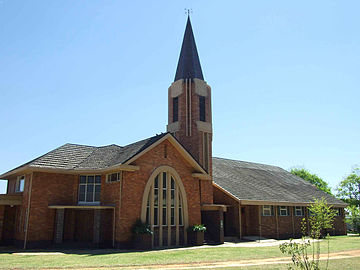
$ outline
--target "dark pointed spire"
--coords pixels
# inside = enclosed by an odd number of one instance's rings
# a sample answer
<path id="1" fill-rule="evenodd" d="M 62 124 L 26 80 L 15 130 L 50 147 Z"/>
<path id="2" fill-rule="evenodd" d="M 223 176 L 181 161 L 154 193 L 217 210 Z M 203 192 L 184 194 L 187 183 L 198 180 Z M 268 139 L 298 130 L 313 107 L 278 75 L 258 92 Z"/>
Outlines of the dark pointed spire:
<path id="1" fill-rule="evenodd" d="M 179 59 L 176 73 L 174 82 L 180 79 L 196 78 L 204 80 L 202 71 L 198 54 L 195 41 L 191 24 L 190 20 L 190 16 L 188 16 L 187 24 L 184 35 L 182 46 Z"/>

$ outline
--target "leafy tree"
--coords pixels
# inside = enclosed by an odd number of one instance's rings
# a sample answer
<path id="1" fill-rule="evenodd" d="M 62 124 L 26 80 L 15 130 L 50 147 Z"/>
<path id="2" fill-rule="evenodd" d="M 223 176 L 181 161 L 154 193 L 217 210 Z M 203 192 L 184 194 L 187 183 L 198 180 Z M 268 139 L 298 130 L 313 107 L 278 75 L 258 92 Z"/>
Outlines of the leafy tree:
<path id="1" fill-rule="evenodd" d="M 327 182 L 326 182 L 315 174 L 310 173 L 309 171 L 303 168 L 292 168 L 290 172 L 294 175 L 295 175 L 313 184 L 321 190 L 331 195 L 332 195 L 331 190 L 331 188 L 329 187 Z"/>
<path id="2" fill-rule="evenodd" d="M 360 168 L 358 168 L 353 170 L 351 174 L 346 177 L 341 181 L 336 190 L 337 190 L 337 196 L 343 200 L 351 206 L 355 206 L 360 208 Z"/>
<path id="3" fill-rule="evenodd" d="M 352 227 L 354 231 L 357 231 L 360 236 L 360 210 L 358 207 L 354 206 L 350 206 L 349 205 L 348 210 L 350 214 L 349 216 L 346 220 L 347 223 L 351 224 Z"/>

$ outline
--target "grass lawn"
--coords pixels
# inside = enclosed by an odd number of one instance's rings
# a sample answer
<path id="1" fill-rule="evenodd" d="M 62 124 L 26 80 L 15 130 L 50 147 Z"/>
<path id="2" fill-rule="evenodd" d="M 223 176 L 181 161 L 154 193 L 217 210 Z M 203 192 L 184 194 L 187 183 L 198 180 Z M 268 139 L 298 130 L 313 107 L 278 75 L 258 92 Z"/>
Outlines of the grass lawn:
<path id="1" fill-rule="evenodd" d="M 143 252 L 127 252 L 115 250 L 107 250 L 85 251 L 77 250 L 73 251 L 67 250 L 59 250 L 65 254 L 59 255 L 32 255 L 29 250 L 30 255 L 19 255 L 15 252 L 25 252 L 20 250 L 10 252 L 4 249 L 0 249 L 0 268 L 6 269 L 17 268 L 40 268 L 63 267 L 89 267 L 112 266 L 124 266 L 154 264 L 189 263 L 190 262 L 206 262 L 236 260 L 251 259 L 260 259 L 276 257 L 283 257 L 277 246 L 271 247 L 256 247 L 250 248 L 246 247 L 217 247 L 196 249 L 176 250 L 151 251 Z M 342 251 L 356 249 L 360 249 L 360 237 L 356 236 L 337 236 L 330 239 L 330 252 Z M 353 263 L 359 264 L 359 257 L 354 259 L 338 260 L 331 260 L 330 266 L 337 264 L 342 267 L 336 269 L 355 269 L 353 268 L 343 268 L 345 261 L 350 265 Z M 249 268 L 252 269 L 287 269 L 285 264 L 277 266 L 273 265 L 265 266 L 265 268 Z M 327 244 L 325 240 L 321 244 L 322 253 L 327 253 Z M 45 252 L 56 252 L 56 250 L 48 250 Z M 40 252 L 39 250 L 34 252 Z"/>

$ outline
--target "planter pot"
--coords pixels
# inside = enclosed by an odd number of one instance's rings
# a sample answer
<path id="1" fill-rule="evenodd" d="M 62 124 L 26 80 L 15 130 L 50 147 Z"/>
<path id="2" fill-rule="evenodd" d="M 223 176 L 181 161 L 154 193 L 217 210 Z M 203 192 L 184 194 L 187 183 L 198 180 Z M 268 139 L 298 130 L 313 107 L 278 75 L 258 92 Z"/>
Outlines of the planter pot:
<path id="1" fill-rule="evenodd" d="M 138 234 L 137 236 L 136 234 L 133 245 L 135 249 L 142 250 L 148 250 L 152 249 L 152 235 L 150 234 Z"/>
<path id="2" fill-rule="evenodd" d="M 189 232 L 188 233 L 188 242 L 190 245 L 199 246 L 203 245 L 204 239 L 204 232 L 198 231 L 195 232 L 193 231 Z"/>

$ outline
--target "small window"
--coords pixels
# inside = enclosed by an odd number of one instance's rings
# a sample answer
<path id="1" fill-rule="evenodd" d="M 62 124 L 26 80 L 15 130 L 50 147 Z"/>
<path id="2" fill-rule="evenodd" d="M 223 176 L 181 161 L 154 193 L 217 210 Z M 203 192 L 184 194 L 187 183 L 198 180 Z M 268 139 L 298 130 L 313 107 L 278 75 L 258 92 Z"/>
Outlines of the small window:
<path id="1" fill-rule="evenodd" d="M 288 216 L 289 214 L 289 210 L 287 206 L 279 206 L 278 209 L 278 215 L 281 216 Z"/>
<path id="2" fill-rule="evenodd" d="M 93 203 L 97 204 L 100 203 L 101 181 L 101 175 L 81 175 L 79 181 L 79 204 L 89 204 Z"/>
<path id="3" fill-rule="evenodd" d="M 200 121 L 206 122 L 204 121 L 206 121 L 205 112 L 205 97 L 203 96 L 199 96 L 199 107 Z"/>
<path id="4" fill-rule="evenodd" d="M 177 122 L 178 120 L 178 97 L 174 97 L 176 98 L 173 98 L 173 122 Z"/>
<path id="5" fill-rule="evenodd" d="M 23 176 L 18 176 L 17 180 L 16 181 L 16 185 L 15 192 L 22 192 L 24 191 L 25 179 L 25 175 L 21 175 Z"/>
<path id="6" fill-rule="evenodd" d="M 121 181 L 122 177 L 122 171 L 114 173 L 110 174 L 107 174 L 106 179 L 106 181 L 110 183 L 111 182 L 116 182 Z"/>
<path id="7" fill-rule="evenodd" d="M 272 216 L 274 215 L 273 206 L 268 205 L 264 205 L 262 208 L 262 215 L 265 216 Z"/>
<path id="8" fill-rule="evenodd" d="M 304 214 L 303 207 L 299 206 L 295 206 L 294 208 L 294 212 L 295 216 L 303 216 Z"/>

